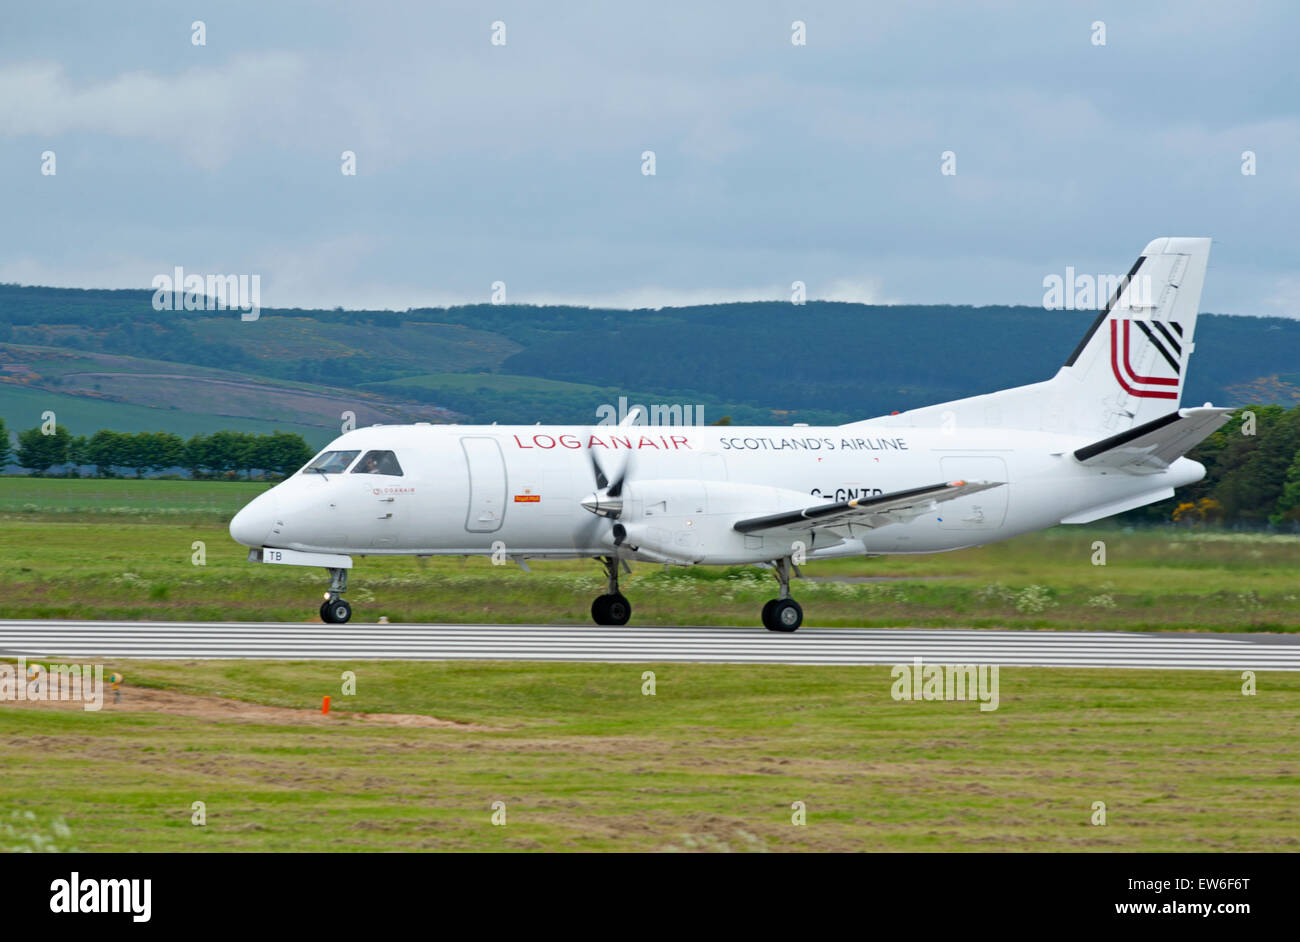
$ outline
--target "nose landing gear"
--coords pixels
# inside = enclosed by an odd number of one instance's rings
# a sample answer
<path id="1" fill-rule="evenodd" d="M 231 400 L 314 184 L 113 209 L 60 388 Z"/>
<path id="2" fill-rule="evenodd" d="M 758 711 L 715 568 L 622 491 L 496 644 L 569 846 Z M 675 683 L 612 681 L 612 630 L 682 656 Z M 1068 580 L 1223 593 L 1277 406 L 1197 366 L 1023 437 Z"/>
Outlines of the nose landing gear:
<path id="1" fill-rule="evenodd" d="M 352 614 L 351 605 L 341 597 L 347 586 L 347 570 L 340 568 L 330 568 L 331 580 L 330 588 L 325 595 L 325 599 L 320 608 L 320 616 L 324 622 L 332 624 L 340 624 L 348 622 Z"/>
<path id="2" fill-rule="evenodd" d="M 615 557 L 602 557 L 601 562 L 606 572 L 608 589 L 607 593 L 595 599 L 592 604 L 591 611 L 593 619 L 597 625 L 624 625 L 629 621 L 631 613 L 631 603 L 619 592 L 618 575 L 620 560 Z"/>

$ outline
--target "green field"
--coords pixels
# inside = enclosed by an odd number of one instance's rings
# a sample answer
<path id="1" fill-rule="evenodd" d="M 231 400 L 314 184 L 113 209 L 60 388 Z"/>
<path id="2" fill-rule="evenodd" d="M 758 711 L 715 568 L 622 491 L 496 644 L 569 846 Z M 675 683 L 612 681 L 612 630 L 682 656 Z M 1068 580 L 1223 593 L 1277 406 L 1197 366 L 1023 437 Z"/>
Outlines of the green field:
<path id="1" fill-rule="evenodd" d="M 1115 527 L 1062 527 L 957 553 L 808 563 L 794 589 L 811 626 L 945 626 L 1153 630 L 1300 631 L 1300 594 L 1293 575 L 1300 567 L 1300 537 L 1166 528 L 1133 531 Z M 236 511 L 269 485 L 253 482 L 8 478 L 0 478 L 0 584 L 8 617 L 312 620 L 326 577 L 321 570 L 248 564 L 245 549 L 229 539 L 226 523 Z M 349 593 L 358 620 L 537 623 L 588 623 L 590 600 L 603 590 L 603 579 L 595 562 L 533 562 L 531 573 L 477 559 L 368 558 L 356 560 Z M 754 624 L 762 603 L 774 595 L 775 580 L 759 567 L 666 569 L 642 563 L 623 582 L 639 624 Z M 1097 540 L 1105 543 L 1106 565 L 1094 565 Z M 194 541 L 203 542 L 203 565 L 196 565 Z"/>
<path id="2" fill-rule="evenodd" d="M 946 554 L 810 562 L 793 588 L 811 626 L 942 626 L 1152 630 L 1300 631 L 1300 592 L 1293 577 L 1300 565 L 1300 537 L 1193 530 L 1061 527 L 981 548 Z M 7 617 L 312 620 L 327 577 L 319 570 L 248 564 L 245 549 L 229 539 L 228 518 L 268 485 L 252 482 L 8 478 L 0 479 L 0 582 Z M 531 573 L 479 559 L 368 558 L 357 558 L 348 595 L 359 620 L 533 623 L 588 623 L 590 600 L 603 591 L 603 578 L 595 562 L 533 562 Z M 754 625 L 762 603 L 775 594 L 772 576 L 757 567 L 671 569 L 642 563 L 623 582 L 638 624 Z M 1105 542 L 1106 565 L 1093 565 L 1096 541 Z M 204 543 L 202 565 L 196 565 L 194 541 Z"/>
<path id="3" fill-rule="evenodd" d="M 617 408 L 622 398 L 629 408 L 638 403 L 650 408 L 667 405 L 697 408 L 696 422 L 712 423 L 726 416 L 736 425 L 783 423 L 798 420 L 816 423 L 842 421 L 849 416 L 817 410 L 785 411 L 759 408 L 694 392 L 683 400 L 670 399 L 666 404 L 663 393 L 637 392 L 618 387 L 606 387 L 527 376 L 481 373 L 428 373 L 380 382 L 359 384 L 359 389 L 390 396 L 410 396 L 435 403 L 470 417 L 475 423 L 528 424 L 541 421 L 564 424 L 590 424 L 605 416 L 598 410 L 606 404 Z"/>
<path id="4" fill-rule="evenodd" d="M 416 662 L 108 662 L 125 675 L 124 705 L 99 712 L 0 703 L 0 829 L 10 847 L 44 837 L 83 850 L 589 850 L 708 851 L 857 850 L 1296 850 L 1300 674 L 1260 673 L 1257 696 L 1242 696 L 1240 672 L 1007 668 L 1000 672 L 999 709 L 982 713 L 975 702 L 894 702 L 889 668 Z M 1298 630 L 1300 538 L 1211 532 L 1063 527 L 984 548 L 943 555 L 811 563 L 795 589 L 811 625 L 1234 630 Z M 0 478 L 1 617 L 315 620 L 324 572 L 249 564 L 225 531 L 230 514 L 266 486 L 258 483 Z M 595 563 L 535 563 L 533 574 L 479 560 L 417 560 L 358 558 L 349 594 L 360 620 L 587 623 L 590 600 L 604 585 Z M 624 583 L 640 624 L 753 624 L 775 581 L 758 569 L 672 569 L 643 565 Z M 206 803 L 207 824 L 190 824 L 194 801 Z M 357 673 L 355 697 L 339 689 L 346 670 Z M 807 824 L 792 824 L 793 802 L 805 802 Z M 1092 825 L 1094 802 L 1106 803 L 1107 824 Z M 491 824 L 497 801 L 506 803 L 506 826 Z M 655 673 L 655 696 L 641 693 L 646 669 Z M 1093 566 L 1098 539 L 1106 544 L 1106 566 Z M 323 695 L 334 698 L 331 717 L 318 714 Z"/>
<path id="5" fill-rule="evenodd" d="M 583 396 L 594 405 L 606 400 L 611 393 L 617 395 L 617 390 L 590 385 L 526 376 L 484 373 L 427 373 L 390 380 L 390 385 L 418 387 L 424 389 L 447 390 L 465 393 L 484 391 L 513 394 L 534 393 L 553 395 L 570 394 Z"/>
<path id="6" fill-rule="evenodd" d="M 0 532 L 15 519 L 26 520 L 171 519 L 182 517 L 209 523 L 226 522 L 242 507 L 271 485 L 259 482 L 140 479 L 83 479 L 13 477 L 0 478 Z"/>
<path id="7" fill-rule="evenodd" d="M 41 425 L 43 411 L 51 410 L 56 413 L 57 421 L 75 435 L 90 435 L 103 428 L 122 432 L 167 431 L 186 437 L 229 429 L 266 434 L 277 430 L 301 434 L 312 446 L 320 446 L 335 437 L 334 429 L 226 415 L 197 413 L 175 409 L 167 409 L 75 396 L 0 382 L 0 414 L 12 432 Z"/>
<path id="8" fill-rule="evenodd" d="M 1189 535 L 1061 530 L 943 556 L 809 563 L 805 580 L 792 584 L 810 626 L 938 626 L 1144 630 L 1288 631 L 1300 630 L 1300 597 L 1293 581 L 1300 541 L 1221 542 Z M 313 621 L 327 578 L 323 570 L 250 564 L 216 517 L 180 503 L 173 508 L 92 521 L 31 520 L 16 512 L 0 517 L 0 567 L 4 617 L 189 619 Z M 423 621 L 588 624 L 590 601 L 603 590 L 603 577 L 595 562 L 533 563 L 531 574 L 480 558 L 424 559 L 357 557 L 348 594 L 358 621 Z M 645 563 L 622 581 L 638 624 L 755 625 L 761 604 L 774 595 L 775 581 L 758 567 L 665 569 Z M 1091 542 L 1102 537 L 1111 551 L 1107 567 L 1093 567 L 1088 561 Z M 194 541 L 203 542 L 204 565 L 194 565 Z M 889 576 L 882 583 L 834 580 Z"/>
<path id="9" fill-rule="evenodd" d="M 1298 849 L 1300 675 L 1260 674 L 1257 696 L 1243 696 L 1235 672 L 1011 669 L 1000 672 L 1000 708 L 983 713 L 971 702 L 901 702 L 891 699 L 889 668 L 662 665 L 409 663 L 352 662 L 109 663 L 126 676 L 125 702 L 167 689 L 300 709 L 275 719 L 0 706 L 0 814 L 32 812 L 36 831 L 62 817 L 72 832 L 62 843 L 90 851 L 684 850 L 972 850 L 1229 851 Z M 356 711 L 427 715 L 471 725 L 438 728 L 362 725 Z M 356 671 L 356 697 L 340 695 L 343 670 Z M 206 826 L 190 824 L 194 801 L 206 803 Z M 805 802 L 806 826 L 792 824 L 792 803 Z M 1106 803 L 1106 825 L 1091 824 L 1094 802 Z M 656 695 L 641 693 L 646 669 L 656 673 Z M 491 824 L 496 801 L 505 802 L 506 826 Z M 335 698 L 331 718 L 316 713 L 325 693 Z"/>

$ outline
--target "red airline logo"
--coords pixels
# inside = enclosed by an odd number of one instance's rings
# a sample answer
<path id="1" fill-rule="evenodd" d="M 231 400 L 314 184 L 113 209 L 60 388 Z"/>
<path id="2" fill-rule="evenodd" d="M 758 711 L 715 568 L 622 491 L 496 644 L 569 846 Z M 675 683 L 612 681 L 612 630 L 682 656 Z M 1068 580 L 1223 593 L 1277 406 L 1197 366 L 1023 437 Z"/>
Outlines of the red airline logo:
<path id="1" fill-rule="evenodd" d="M 1110 320 L 1111 344 L 1111 365 L 1114 376 L 1124 390 L 1135 397 L 1146 398 L 1178 399 L 1177 389 L 1180 381 L 1178 376 L 1171 378 L 1139 375 L 1130 363 L 1131 333 L 1131 318 L 1114 318 Z M 1149 341 L 1160 349 L 1161 344 L 1148 334 Z"/>

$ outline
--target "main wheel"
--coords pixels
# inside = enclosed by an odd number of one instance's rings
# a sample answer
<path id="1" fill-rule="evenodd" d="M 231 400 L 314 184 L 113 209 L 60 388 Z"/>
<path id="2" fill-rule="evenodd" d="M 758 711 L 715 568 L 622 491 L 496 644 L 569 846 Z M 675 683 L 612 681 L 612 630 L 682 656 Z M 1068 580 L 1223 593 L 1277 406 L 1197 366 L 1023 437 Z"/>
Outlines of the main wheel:
<path id="1" fill-rule="evenodd" d="M 764 608 L 764 626 L 770 630 L 781 632 L 794 632 L 801 626 L 803 615 L 801 606 L 792 599 L 777 599 L 769 602 Z"/>
<path id="2" fill-rule="evenodd" d="M 597 625 L 624 625 L 630 620 L 631 608 L 630 602 L 620 593 L 602 595 L 594 600 L 591 609 L 593 619 Z"/>
<path id="3" fill-rule="evenodd" d="M 320 612 L 322 618 L 326 623 L 339 624 L 346 623 L 350 619 L 352 611 L 348 602 L 341 598 L 328 600 L 322 604 Z"/>

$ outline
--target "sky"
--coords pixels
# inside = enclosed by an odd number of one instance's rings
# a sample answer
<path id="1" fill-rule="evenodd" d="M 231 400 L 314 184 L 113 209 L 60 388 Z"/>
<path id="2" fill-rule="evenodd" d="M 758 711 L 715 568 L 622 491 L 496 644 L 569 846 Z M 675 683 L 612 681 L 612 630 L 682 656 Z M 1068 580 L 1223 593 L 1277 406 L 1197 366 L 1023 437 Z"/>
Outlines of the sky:
<path id="1" fill-rule="evenodd" d="M 0 283 L 145 289 L 159 273 L 260 274 L 263 307 L 403 308 L 487 301 L 500 281 L 510 302 L 645 307 L 789 297 L 795 280 L 814 298 L 881 303 L 1041 304 L 1050 274 L 1122 275 L 1153 237 L 1212 236 L 1203 312 L 1300 316 L 1300 75 L 1295 64 L 1300 7 L 1291 2 L 994 2 L 879 4 L 822 0 L 728 3 L 390 3 L 188 2 L 55 3 L 5 5 L 0 28 Z M 356 175 L 342 174 L 343 151 L 355 153 Z M 805 23 L 806 45 L 792 44 L 794 22 Z M 1242 174 L 1245 151 L 1254 153 L 1255 174 Z M 654 151 L 655 174 L 644 174 L 644 152 Z M 194 44 L 194 21 L 203 21 L 205 45 Z M 503 46 L 492 42 L 496 22 L 505 23 Z"/>

